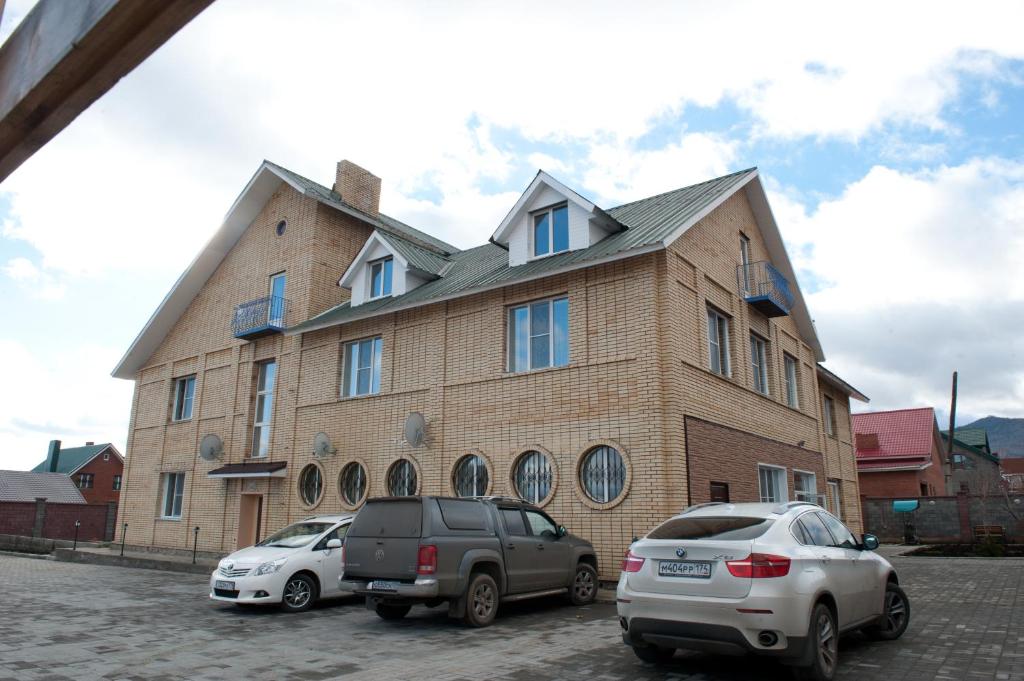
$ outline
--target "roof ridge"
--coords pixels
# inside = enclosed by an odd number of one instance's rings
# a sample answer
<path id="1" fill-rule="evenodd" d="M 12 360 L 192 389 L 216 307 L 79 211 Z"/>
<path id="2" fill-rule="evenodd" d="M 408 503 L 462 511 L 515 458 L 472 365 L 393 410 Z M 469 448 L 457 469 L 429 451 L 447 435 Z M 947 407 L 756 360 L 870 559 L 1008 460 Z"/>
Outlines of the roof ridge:
<path id="1" fill-rule="evenodd" d="M 930 410 L 934 412 L 934 407 L 918 407 L 914 408 L 903 408 L 891 410 L 883 410 L 873 411 L 857 412 L 852 414 L 853 417 L 860 416 L 887 414 L 902 412 Z"/>
<path id="2" fill-rule="evenodd" d="M 622 204 L 606 209 L 606 211 L 611 211 L 616 210 L 642 202 L 648 201 L 679 192 L 691 189 L 723 180 L 728 178 L 745 174 L 757 170 L 757 166 L 753 166 L 748 168 L 723 175 L 700 182 L 670 190 Z"/>

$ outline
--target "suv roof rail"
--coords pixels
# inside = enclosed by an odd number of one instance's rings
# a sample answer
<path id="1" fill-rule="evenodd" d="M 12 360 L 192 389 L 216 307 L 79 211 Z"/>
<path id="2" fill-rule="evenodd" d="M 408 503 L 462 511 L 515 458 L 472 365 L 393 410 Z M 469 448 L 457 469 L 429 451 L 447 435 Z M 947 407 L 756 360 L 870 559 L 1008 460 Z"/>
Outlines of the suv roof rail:
<path id="1" fill-rule="evenodd" d="M 802 506 L 807 506 L 820 507 L 818 504 L 806 501 L 790 501 L 778 505 L 772 509 L 772 512 L 778 514 L 782 514 L 794 508 Z"/>
<path id="2" fill-rule="evenodd" d="M 520 499 L 511 497 L 490 495 L 492 496 L 481 495 L 483 496 L 461 497 L 476 500 L 498 502 L 505 502 L 521 504 L 528 504 L 530 503 Z"/>
<path id="3" fill-rule="evenodd" d="M 707 502 L 689 506 L 684 508 L 680 513 L 683 514 L 702 508 L 721 505 L 727 505 L 727 502 L 714 501 L 716 502 Z"/>

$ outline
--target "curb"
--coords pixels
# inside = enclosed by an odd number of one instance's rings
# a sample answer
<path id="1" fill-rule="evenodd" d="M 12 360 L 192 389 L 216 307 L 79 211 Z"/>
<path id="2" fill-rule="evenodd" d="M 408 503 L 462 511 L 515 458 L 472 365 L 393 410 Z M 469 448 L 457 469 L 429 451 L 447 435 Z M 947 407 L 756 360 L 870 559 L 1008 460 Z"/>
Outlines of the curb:
<path id="1" fill-rule="evenodd" d="M 67 562 L 133 568 L 165 571 L 183 573 L 209 575 L 214 568 L 207 565 L 175 562 L 146 558 L 102 554 L 76 551 L 69 549 L 58 548 L 54 552 L 54 559 L 59 561 Z"/>

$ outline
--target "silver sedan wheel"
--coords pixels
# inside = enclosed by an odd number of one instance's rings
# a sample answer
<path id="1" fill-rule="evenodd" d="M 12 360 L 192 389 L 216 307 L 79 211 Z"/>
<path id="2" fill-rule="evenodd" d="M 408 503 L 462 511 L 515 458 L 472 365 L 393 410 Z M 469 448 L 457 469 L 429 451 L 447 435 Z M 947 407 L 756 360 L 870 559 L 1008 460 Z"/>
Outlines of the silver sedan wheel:
<path id="1" fill-rule="evenodd" d="M 302 608 L 311 600 L 312 592 L 308 583 L 304 580 L 295 578 L 289 581 L 285 587 L 283 597 L 288 606 L 294 608 Z"/>
<path id="2" fill-rule="evenodd" d="M 483 621 L 489 618 L 495 606 L 495 593 L 490 584 L 484 583 L 479 583 L 474 590 L 472 606 L 477 617 Z"/>
<path id="3" fill-rule="evenodd" d="M 830 679 L 835 670 L 837 662 L 838 643 L 835 628 L 831 617 L 827 612 L 823 612 L 819 615 L 816 628 L 818 633 L 818 653 L 821 669 L 826 672 L 826 676 Z"/>

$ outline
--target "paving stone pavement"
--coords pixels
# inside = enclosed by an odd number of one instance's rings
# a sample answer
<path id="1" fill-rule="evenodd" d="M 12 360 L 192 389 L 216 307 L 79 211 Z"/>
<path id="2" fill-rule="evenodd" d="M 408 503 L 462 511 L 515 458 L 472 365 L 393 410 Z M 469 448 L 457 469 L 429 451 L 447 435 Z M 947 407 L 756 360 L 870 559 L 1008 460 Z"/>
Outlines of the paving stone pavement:
<path id="1" fill-rule="evenodd" d="M 533 681 L 621 679 L 699 681 L 779 680 L 792 678 L 788 669 L 771 660 L 678 654 L 671 664 L 659 668 L 643 665 L 622 643 L 612 604 L 575 608 L 554 599 L 506 605 L 493 627 L 472 631 L 447 618 L 445 609 L 415 608 L 406 621 L 386 623 L 352 599 L 322 603 L 307 613 L 289 616 L 274 609 L 245 610 L 207 600 L 205 579 L 195 575 L 67 563 L 0 555 L 0 681 L 83 679 L 337 679 L 405 679 Z M 982 680 L 1024 681 L 1024 610 L 1021 601 L 1024 560 L 956 559 L 893 557 L 912 604 L 912 624 L 901 641 L 890 643 L 872 643 L 856 633 L 842 639 L 839 678 L 889 681 Z"/>

